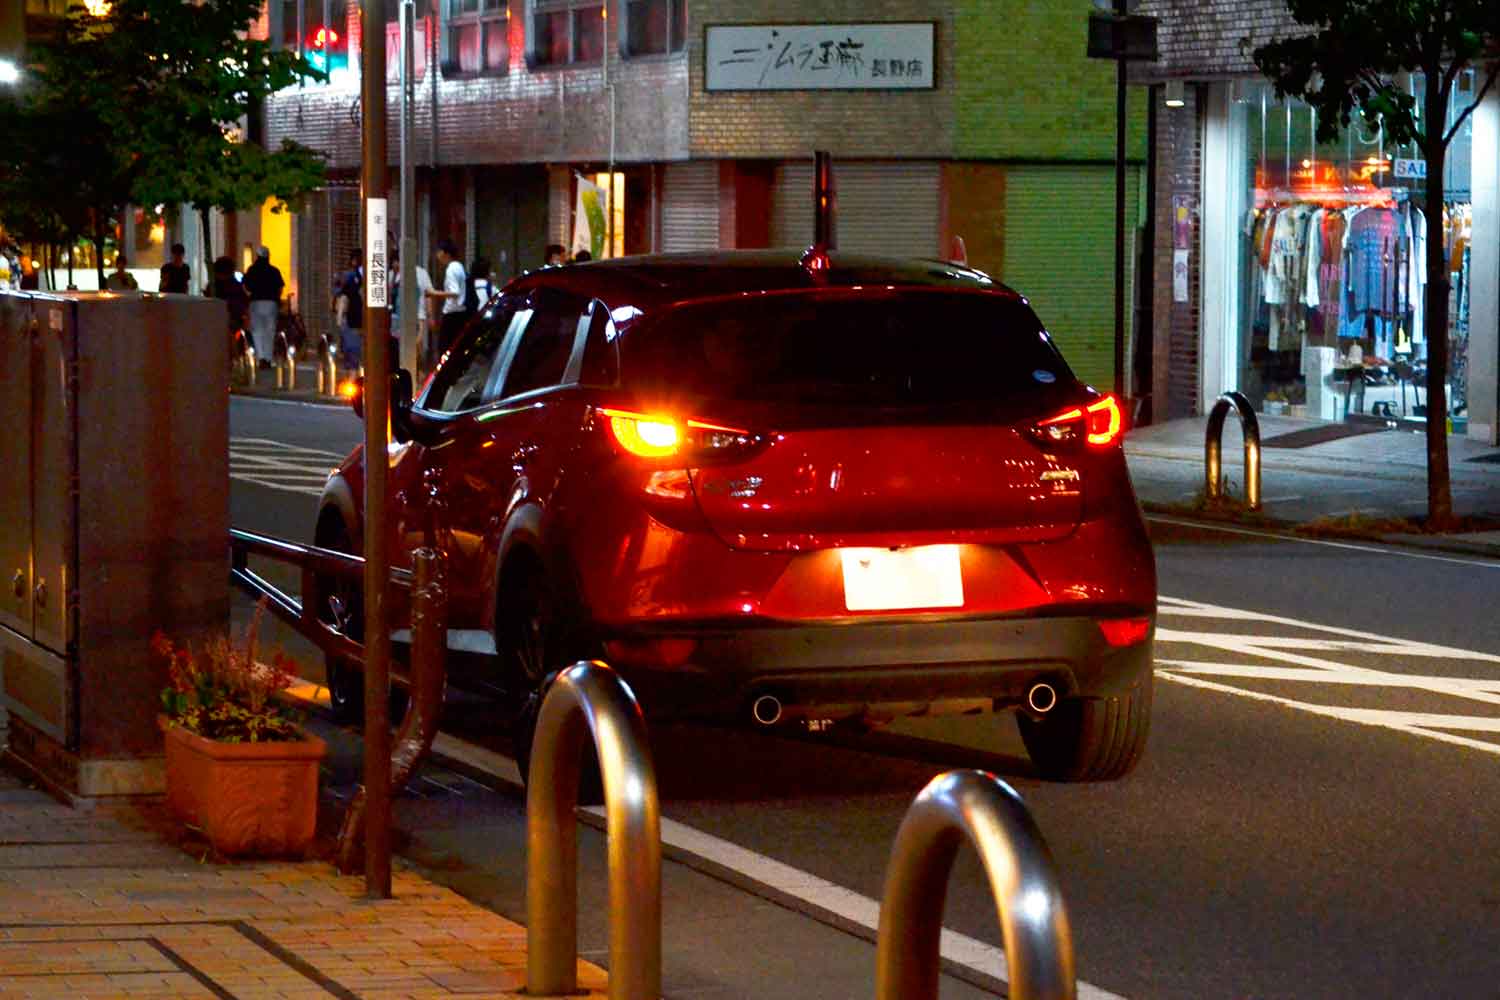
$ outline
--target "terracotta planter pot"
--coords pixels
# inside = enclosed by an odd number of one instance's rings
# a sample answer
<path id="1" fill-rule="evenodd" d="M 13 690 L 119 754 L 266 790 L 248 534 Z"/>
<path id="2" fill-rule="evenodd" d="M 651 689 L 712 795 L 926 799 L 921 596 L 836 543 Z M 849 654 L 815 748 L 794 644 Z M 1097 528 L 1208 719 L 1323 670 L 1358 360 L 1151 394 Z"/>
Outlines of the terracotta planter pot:
<path id="1" fill-rule="evenodd" d="M 289 856 L 304 853 L 315 833 L 318 799 L 319 765 L 326 753 L 326 743 L 309 733 L 300 742 L 222 743 L 195 735 L 161 720 L 165 736 L 167 804 L 176 817 L 203 830 L 216 850 L 225 855 Z"/>

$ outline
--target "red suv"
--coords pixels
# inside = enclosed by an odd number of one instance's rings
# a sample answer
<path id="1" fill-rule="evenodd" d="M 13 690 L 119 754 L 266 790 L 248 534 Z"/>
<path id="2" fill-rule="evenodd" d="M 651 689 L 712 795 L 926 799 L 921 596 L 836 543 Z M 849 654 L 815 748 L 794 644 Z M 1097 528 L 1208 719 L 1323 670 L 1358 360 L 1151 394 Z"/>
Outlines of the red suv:
<path id="1" fill-rule="evenodd" d="M 886 721 L 898 715 L 1015 708 L 1028 751 L 1043 774 L 1071 780 L 1120 777 L 1141 757 L 1149 725 L 1156 590 L 1154 560 L 1121 450 L 1122 416 L 1116 400 L 1077 381 L 1025 299 L 979 272 L 943 262 L 875 260 L 815 251 L 650 256 L 544 270 L 520 277 L 485 305 L 411 404 L 394 406 L 389 530 L 396 561 L 430 538 L 447 552 L 454 671 L 521 699 L 535 692 L 548 673 L 581 657 L 603 657 L 631 683 L 648 715 L 740 718 L 768 725 L 791 719 Z M 362 453 L 354 452 L 325 488 L 315 541 L 352 551 L 361 531 Z M 331 686 L 342 699 L 357 686 L 335 663 Z"/>

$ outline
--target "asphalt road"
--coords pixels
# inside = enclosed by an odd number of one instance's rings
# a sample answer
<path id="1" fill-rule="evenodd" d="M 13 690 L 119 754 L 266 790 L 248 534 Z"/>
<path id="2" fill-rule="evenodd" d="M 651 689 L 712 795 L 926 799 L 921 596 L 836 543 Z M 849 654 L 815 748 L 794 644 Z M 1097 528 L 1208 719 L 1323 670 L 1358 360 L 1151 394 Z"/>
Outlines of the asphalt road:
<path id="1" fill-rule="evenodd" d="M 1142 997 L 1500 997 L 1500 703 L 1500 563 L 1374 546 L 1293 541 L 1155 521 L 1162 599 L 1154 727 L 1146 759 L 1133 776 L 1113 784 L 1063 786 L 1037 780 L 1008 717 L 915 720 L 864 736 L 793 735 L 681 726 L 653 732 L 664 816 L 694 836 L 669 849 L 665 880 L 666 993 L 670 997 L 855 997 L 873 991 L 873 947 L 855 919 L 858 898 L 879 899 L 893 835 L 910 800 L 928 779 L 950 767 L 979 767 L 999 774 L 1025 798 L 1060 865 L 1085 994 Z M 397 804 L 407 855 L 440 879 L 513 917 L 524 918 L 524 820 L 519 793 L 473 769 L 433 767 Z M 306 540 L 315 514 L 316 474 L 360 438 L 360 426 L 346 410 L 235 399 L 231 408 L 232 512 L 235 525 Z M 1000 941 L 993 907 L 973 857 L 961 852 L 948 893 L 945 927 L 990 946 Z M 605 899 L 600 838 L 588 830 L 583 839 L 581 940 L 590 957 L 603 959 Z M 482 703 L 454 700 L 447 720 L 452 735 L 502 753 L 508 750 Z M 984 961 L 971 960 L 943 979 L 944 997 L 985 996 Z M 802 874 L 779 882 L 777 862 Z"/>

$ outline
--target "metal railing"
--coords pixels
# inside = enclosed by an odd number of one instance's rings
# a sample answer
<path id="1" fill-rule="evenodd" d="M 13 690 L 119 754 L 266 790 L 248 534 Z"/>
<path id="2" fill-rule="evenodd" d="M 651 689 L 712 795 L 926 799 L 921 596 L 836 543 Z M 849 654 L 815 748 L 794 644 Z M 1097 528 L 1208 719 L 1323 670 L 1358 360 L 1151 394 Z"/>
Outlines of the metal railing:
<path id="1" fill-rule="evenodd" d="M 657 785 L 642 714 L 631 690 L 606 664 L 596 661 L 579 663 L 556 676 L 541 706 L 532 747 L 527 798 L 528 995 L 555 996 L 577 992 L 577 846 L 575 817 L 585 740 L 590 737 L 598 752 L 605 799 L 610 901 L 609 938 L 610 967 L 608 996 L 613 1000 L 658 1000 L 661 984 L 661 846 Z"/>
<path id="2" fill-rule="evenodd" d="M 959 846 L 966 840 L 976 849 L 998 907 L 1011 1000 L 1073 1000 L 1077 991 L 1071 934 L 1055 862 L 1022 800 L 1010 787 L 993 776 L 979 771 L 951 771 L 934 778 L 915 799 L 898 832 L 886 881 L 877 939 L 876 1000 L 937 1000 L 940 946 L 946 886 Z"/>
<path id="3" fill-rule="evenodd" d="M 1244 458 L 1246 501 L 1249 510 L 1258 511 L 1261 507 L 1261 445 L 1258 421 L 1254 410 L 1248 399 L 1239 391 L 1229 391 L 1218 398 L 1210 412 L 1206 430 L 1205 451 L 1205 496 L 1210 501 L 1218 499 L 1223 494 L 1222 435 L 1226 418 L 1231 408 L 1238 412 L 1244 440 Z"/>

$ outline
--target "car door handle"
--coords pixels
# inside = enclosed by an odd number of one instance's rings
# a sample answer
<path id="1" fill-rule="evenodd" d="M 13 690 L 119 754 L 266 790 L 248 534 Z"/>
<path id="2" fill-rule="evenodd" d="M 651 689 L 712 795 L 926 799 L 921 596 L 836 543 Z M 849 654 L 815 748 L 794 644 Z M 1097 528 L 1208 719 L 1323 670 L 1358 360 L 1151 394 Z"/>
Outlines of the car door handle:
<path id="1" fill-rule="evenodd" d="M 532 443 L 527 443 L 516 448 L 511 455 L 511 460 L 516 471 L 522 470 L 540 449 L 539 445 Z"/>

